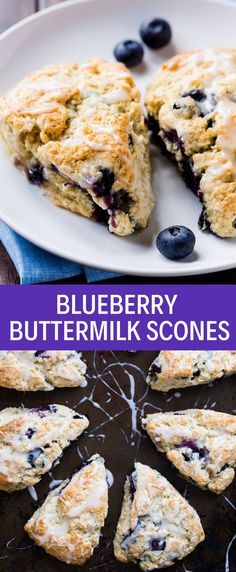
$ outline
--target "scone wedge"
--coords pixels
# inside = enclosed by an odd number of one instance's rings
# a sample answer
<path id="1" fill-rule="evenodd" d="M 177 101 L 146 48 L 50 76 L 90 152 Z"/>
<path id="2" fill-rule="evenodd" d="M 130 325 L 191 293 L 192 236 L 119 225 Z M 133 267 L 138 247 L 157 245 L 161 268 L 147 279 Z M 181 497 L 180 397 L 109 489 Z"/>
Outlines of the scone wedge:
<path id="1" fill-rule="evenodd" d="M 85 378 L 86 369 L 86 365 L 81 358 L 81 353 L 76 351 L 46 351 L 0 351 L 0 386 L 10 389 L 14 389 L 20 391 L 50 391 L 56 388 L 85 386 L 87 382 Z"/>
<path id="2" fill-rule="evenodd" d="M 45 549 L 49 554 L 69 564 L 82 565 L 92 556 L 95 547 L 99 544 L 100 533 L 108 511 L 108 487 L 104 459 L 98 455 L 94 455 L 88 462 L 69 479 L 65 480 L 59 487 L 51 491 L 42 505 L 25 525 L 25 529 L 34 542 Z"/>
<path id="3" fill-rule="evenodd" d="M 123 64 L 99 60 L 92 60 L 81 66 L 74 64 L 64 64 L 50 65 L 39 71 L 30 74 L 7 94 L 0 99 L 0 131 L 7 150 L 14 163 L 25 172 L 31 182 L 42 185 L 54 203 L 74 212 L 101 222 L 105 222 L 110 232 L 123 236 L 146 227 L 154 204 L 151 186 L 148 134 L 140 101 L 140 94 L 128 70 Z"/>
<path id="4" fill-rule="evenodd" d="M 167 61 L 156 75 L 147 90 L 146 99 L 150 127 L 161 146 L 176 163 L 186 183 L 199 198 L 203 206 L 199 221 L 200 228 L 209 230 L 221 237 L 236 237 L 236 73 L 236 49 L 211 50 L 205 49 L 180 54 Z"/>
<path id="5" fill-rule="evenodd" d="M 185 351 L 177 350 L 175 351 L 161 351 L 150 367 L 146 382 L 152 389 L 165 392 L 171 389 L 182 388 L 201 385 L 210 383 L 217 379 L 232 375 L 236 373 L 236 351 Z"/>
<path id="6" fill-rule="evenodd" d="M 20 408 L 6 408 L 0 412 L 0 491 L 13 492 L 34 485 L 40 480 L 41 476 L 49 471 L 54 463 L 61 455 L 63 451 L 72 441 L 76 440 L 89 425 L 88 419 L 69 408 L 61 405 L 51 404 L 32 409 Z"/>
<path id="7" fill-rule="evenodd" d="M 196 512 L 188 503 L 160 473 L 141 463 L 136 463 L 134 472 L 126 479 L 123 504 L 114 542 L 114 549 L 116 558 L 124 563 L 134 562 L 139 564 L 140 568 L 146 572 L 170 566 L 190 553 L 204 538 L 204 534 L 199 517 Z"/>
<path id="8" fill-rule="evenodd" d="M 211 410 L 190 409 L 183 411 L 151 414 L 142 420 L 142 425 L 154 443 L 158 451 L 165 454 L 167 458 L 179 471 L 181 475 L 193 482 L 203 489 L 207 489 L 218 494 L 225 490 L 232 481 L 235 475 L 236 459 L 236 416 Z"/>

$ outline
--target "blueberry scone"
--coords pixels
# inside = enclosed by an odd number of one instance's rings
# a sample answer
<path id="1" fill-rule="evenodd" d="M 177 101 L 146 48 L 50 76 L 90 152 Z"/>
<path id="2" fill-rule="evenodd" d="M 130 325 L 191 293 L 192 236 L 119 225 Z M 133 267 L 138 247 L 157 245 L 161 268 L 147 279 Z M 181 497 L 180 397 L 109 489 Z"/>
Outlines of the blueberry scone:
<path id="1" fill-rule="evenodd" d="M 236 416 L 210 410 L 190 409 L 183 411 L 151 414 L 142 420 L 142 425 L 154 443 L 158 451 L 165 454 L 168 458 L 184 477 L 191 480 L 201 488 L 210 490 L 218 494 L 222 492 L 232 481 L 235 475 L 236 459 Z"/>
<path id="2" fill-rule="evenodd" d="M 74 64 L 61 64 L 48 66 L 41 70 L 30 74 L 6 95 L 0 99 L 0 131 L 8 152 L 14 163 L 24 171 L 31 182 L 43 186 L 55 204 L 87 217 L 106 223 L 110 232 L 123 236 L 146 227 L 154 204 L 151 186 L 148 136 L 140 101 L 140 95 L 128 70 L 123 64 L 97 60 L 92 60 L 81 66 Z"/>
<path id="3" fill-rule="evenodd" d="M 186 183 L 199 198 L 203 206 L 199 221 L 200 228 L 209 230 L 221 237 L 236 237 L 236 50 L 204 50 L 187 52 L 176 56 L 165 63 L 156 75 L 147 90 L 146 103 L 150 121 L 150 128 L 164 150 L 175 160 Z"/>
<path id="4" fill-rule="evenodd" d="M 0 412 L 0 489 L 10 492 L 26 488 L 28 486 L 32 486 L 40 480 L 41 476 L 50 470 L 53 464 L 61 455 L 64 449 L 74 440 L 78 438 L 81 434 L 89 425 L 88 419 L 84 416 L 67 407 L 60 405 L 52 404 L 31 409 L 22 408 L 6 408 Z"/>
<path id="5" fill-rule="evenodd" d="M 76 351 L 56 351 L 0 351 L 0 386 L 21 391 L 39 391 L 37 390 L 49 391 L 55 388 L 85 386 L 86 384 L 85 374 L 87 369 L 85 364 L 81 358 L 81 353 Z"/>
<path id="6" fill-rule="evenodd" d="M 69 564 L 82 565 L 91 557 L 95 548 L 99 543 L 101 529 L 104 524 L 108 509 L 108 488 L 106 471 L 103 458 L 95 454 L 87 463 L 70 478 L 66 480 L 58 487 L 50 492 L 42 506 L 37 510 L 26 524 L 25 529 L 34 542 L 45 549 L 51 555 Z"/>
<path id="7" fill-rule="evenodd" d="M 210 383 L 215 380 L 223 377 L 232 375 L 236 373 L 236 351 L 185 351 L 177 350 L 175 351 L 161 351 L 150 367 L 146 382 L 153 389 L 164 392 L 175 388 L 181 388 Z"/>
<path id="8" fill-rule="evenodd" d="M 126 479 L 123 504 L 114 542 L 115 557 L 123 563 L 133 562 L 138 564 L 142 570 L 149 571 L 170 566 L 187 555 L 194 550 L 198 543 L 204 540 L 204 534 L 199 517 L 196 512 L 188 503 L 160 473 L 141 463 L 136 463 L 134 472 Z"/>

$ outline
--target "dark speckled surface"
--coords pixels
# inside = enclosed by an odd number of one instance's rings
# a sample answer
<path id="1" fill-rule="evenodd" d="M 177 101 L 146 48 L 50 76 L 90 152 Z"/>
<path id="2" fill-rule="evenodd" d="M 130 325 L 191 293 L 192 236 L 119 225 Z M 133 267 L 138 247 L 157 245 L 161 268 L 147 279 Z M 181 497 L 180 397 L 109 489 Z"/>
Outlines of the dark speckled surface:
<path id="1" fill-rule="evenodd" d="M 124 566 L 115 561 L 112 548 L 112 543 L 121 505 L 125 475 L 132 471 L 134 460 L 137 459 L 159 470 L 186 498 L 199 513 L 207 538 L 189 557 L 168 569 L 174 572 L 236 572 L 236 543 L 233 539 L 236 532 L 236 506 L 235 483 L 219 496 L 201 490 L 183 480 L 167 461 L 158 454 L 151 442 L 140 428 L 140 414 L 152 412 L 159 408 L 164 411 L 183 409 L 188 407 L 211 408 L 226 412 L 236 411 L 236 376 L 210 385 L 161 394 L 148 389 L 143 379 L 154 356 L 154 352 L 125 353 L 120 351 L 115 354 L 107 352 L 94 354 L 87 351 L 84 355 L 88 366 L 88 387 L 83 389 L 57 390 L 47 393 L 24 394 L 1 389 L 1 407 L 26 405 L 32 407 L 48 403 L 58 403 L 65 404 L 88 416 L 90 421 L 88 432 L 69 448 L 65 452 L 59 464 L 52 469 L 52 476 L 46 474 L 35 488 L 39 501 L 34 501 L 28 490 L 10 494 L 0 492 L 0 527 L 1 533 L 0 572 L 76 572 L 79 568 L 62 563 L 47 555 L 42 548 L 36 547 L 23 531 L 24 524 L 47 494 L 52 477 L 56 479 L 64 479 L 81 463 L 81 458 L 85 459 L 97 452 L 105 457 L 107 467 L 114 475 L 114 483 L 110 490 L 109 501 L 109 512 L 99 547 L 95 551 L 94 556 L 80 570 L 84 572 L 100 571 L 105 572 L 134 572 L 140 569 L 134 565 Z"/>

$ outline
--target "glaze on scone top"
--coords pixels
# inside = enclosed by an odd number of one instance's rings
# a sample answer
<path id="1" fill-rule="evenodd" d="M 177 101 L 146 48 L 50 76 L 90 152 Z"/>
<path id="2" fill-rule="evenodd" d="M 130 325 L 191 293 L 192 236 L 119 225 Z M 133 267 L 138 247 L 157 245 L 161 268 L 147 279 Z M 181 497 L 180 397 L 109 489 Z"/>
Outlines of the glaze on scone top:
<path id="1" fill-rule="evenodd" d="M 26 351 L 0 351 L 0 386 L 21 391 L 50 391 L 55 388 L 85 386 L 87 382 L 85 378 L 86 366 L 81 357 L 81 353 L 76 351 L 56 351 L 52 350 L 38 351 Z"/>
<path id="2" fill-rule="evenodd" d="M 204 538 L 204 534 L 199 517 L 196 512 L 188 503 L 160 473 L 141 463 L 136 463 L 134 472 L 126 479 L 123 504 L 114 542 L 114 550 L 116 558 L 123 563 L 133 562 L 139 564 L 140 568 L 146 572 L 170 566 L 190 553 Z"/>
<path id="3" fill-rule="evenodd" d="M 43 504 L 25 525 L 25 529 L 34 542 L 45 549 L 51 555 L 69 564 L 82 565 L 92 556 L 95 547 L 99 544 L 101 529 L 104 524 L 108 509 L 108 487 L 104 459 L 98 455 L 94 455 L 87 463 L 69 479 L 65 481 L 58 487 L 50 492 Z"/>
<path id="4" fill-rule="evenodd" d="M 185 351 L 178 350 L 174 351 L 161 351 L 150 367 L 146 382 L 153 389 L 164 392 L 175 388 L 189 387 L 209 383 L 217 379 L 232 375 L 236 373 L 236 351 Z"/>
<path id="5" fill-rule="evenodd" d="M 211 50 L 206 49 L 179 54 L 165 63 L 156 75 L 148 88 L 146 96 L 146 104 L 150 119 L 150 126 L 161 143 L 178 164 L 181 173 L 187 184 L 203 202 L 203 210 L 199 221 L 202 228 L 208 228 L 214 233 L 222 237 L 236 237 L 236 50 Z"/>
<path id="6" fill-rule="evenodd" d="M 165 453 L 167 457 L 185 478 L 189 479 L 203 489 L 207 488 L 213 492 L 220 494 L 231 483 L 235 475 L 236 459 L 236 416 L 211 410 L 190 409 L 182 411 L 150 414 L 142 421 L 142 425 L 153 441 L 158 451 Z"/>
<path id="7" fill-rule="evenodd" d="M 140 95 L 128 70 L 123 64 L 97 60 L 92 60 L 81 66 L 74 64 L 61 64 L 48 66 L 41 70 L 30 74 L 6 95 L 0 99 L 0 130 L 8 152 L 16 164 L 27 172 L 30 180 L 43 185 L 54 202 L 58 205 L 87 217 L 92 217 L 107 224 L 110 231 L 121 236 L 129 235 L 135 230 L 145 228 L 154 203 L 150 179 L 150 165 L 147 129 L 144 122 L 144 116 L 140 103 Z"/>
<path id="8" fill-rule="evenodd" d="M 31 409 L 23 408 L 6 408 L 0 412 L 0 489 L 9 492 L 20 490 L 33 485 L 39 481 L 42 475 L 49 471 L 54 463 L 61 455 L 64 449 L 88 427 L 89 423 L 86 417 L 67 407 L 56 404 L 51 404 Z"/>

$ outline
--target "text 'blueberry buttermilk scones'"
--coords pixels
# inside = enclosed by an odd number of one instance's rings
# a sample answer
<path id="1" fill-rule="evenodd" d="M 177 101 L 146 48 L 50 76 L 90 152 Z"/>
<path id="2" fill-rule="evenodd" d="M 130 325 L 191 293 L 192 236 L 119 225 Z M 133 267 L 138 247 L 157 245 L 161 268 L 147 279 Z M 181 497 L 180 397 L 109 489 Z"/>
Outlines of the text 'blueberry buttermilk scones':
<path id="1" fill-rule="evenodd" d="M 196 512 L 188 503 L 160 473 L 141 463 L 136 463 L 134 472 L 126 479 L 123 504 L 114 542 L 115 557 L 123 563 L 133 562 L 138 563 L 142 570 L 149 571 L 170 566 L 190 553 L 204 538 L 204 534 L 199 517 Z"/>
<path id="2" fill-rule="evenodd" d="M 65 481 L 58 487 L 50 492 L 42 506 L 32 516 L 25 526 L 26 531 L 36 544 L 43 547 L 49 554 L 69 564 L 83 565 L 93 553 L 94 549 L 99 543 L 100 533 L 108 511 L 108 488 L 106 471 L 103 458 L 95 454 L 86 464 L 69 479 Z"/>
<path id="3" fill-rule="evenodd" d="M 142 420 L 142 425 L 154 443 L 158 451 L 165 453 L 167 457 L 185 478 L 189 479 L 203 489 L 207 488 L 213 492 L 220 493 L 231 483 L 235 475 L 236 459 L 236 416 L 210 410 L 189 409 L 184 411 L 151 414 Z"/>
<path id="4" fill-rule="evenodd" d="M 148 136 L 140 101 L 140 95 L 127 68 L 122 63 L 111 63 L 99 60 L 92 60 L 81 66 L 74 64 L 61 64 L 48 66 L 42 70 L 30 74 L 6 95 L 0 99 L 0 131 L 8 152 L 15 164 L 24 170 L 32 183 L 43 185 L 55 204 L 87 217 L 92 217 L 107 224 L 110 231 L 123 237 L 147 226 L 149 216 L 154 204 L 150 179 L 150 168 Z"/>
<path id="5" fill-rule="evenodd" d="M 32 486 L 40 480 L 41 476 L 50 470 L 54 462 L 61 456 L 63 449 L 69 445 L 71 441 L 77 439 L 82 432 L 88 427 L 89 423 L 86 417 L 65 406 L 52 404 L 31 409 L 19 408 L 6 408 L 0 412 L 0 489 L 9 492 L 22 489 L 28 486 Z"/>
<path id="6" fill-rule="evenodd" d="M 181 388 L 210 383 L 215 380 L 223 377 L 232 375 L 236 373 L 236 351 L 183 351 L 177 350 L 175 351 L 161 351 L 157 357 L 150 366 L 148 376 L 146 382 L 153 389 L 164 392 L 175 388 Z"/>
<path id="7" fill-rule="evenodd" d="M 47 391 L 62 387 L 75 387 L 79 386 L 84 387 L 87 383 L 85 378 L 86 366 L 81 357 L 81 353 L 76 351 L 56 351 L 0 351 L 0 386 L 21 391 L 36 391 L 40 390 Z"/>
<path id="8" fill-rule="evenodd" d="M 200 199 L 203 205 L 202 213 L 199 220 L 199 224 L 202 229 L 208 229 L 221 237 L 236 237 L 236 50 L 200 50 L 184 53 L 176 56 L 165 63 L 157 74 L 148 88 L 146 96 L 146 104 L 150 120 L 150 127 L 162 146 L 177 163 L 180 171 L 186 183 Z"/>

